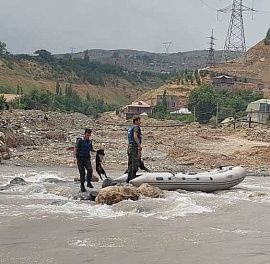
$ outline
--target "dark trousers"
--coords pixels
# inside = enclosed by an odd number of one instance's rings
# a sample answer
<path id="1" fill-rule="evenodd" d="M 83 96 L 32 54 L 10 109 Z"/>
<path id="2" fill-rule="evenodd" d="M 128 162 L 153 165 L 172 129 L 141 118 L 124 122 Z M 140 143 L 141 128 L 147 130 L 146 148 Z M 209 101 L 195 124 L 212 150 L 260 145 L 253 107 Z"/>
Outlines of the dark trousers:
<path id="1" fill-rule="evenodd" d="M 128 151 L 127 149 L 128 159 L 128 174 L 127 183 L 131 180 L 135 178 L 136 178 L 136 173 L 138 170 L 139 160 L 138 147 L 135 145 L 128 145 Z"/>
<path id="2" fill-rule="evenodd" d="M 140 168 L 140 170 L 144 170 L 145 171 L 150 172 L 150 171 L 145 165 L 142 159 L 140 158 L 139 157 L 138 168 Z M 128 172 L 128 168 L 125 172 L 126 175 Z"/>
<path id="3" fill-rule="evenodd" d="M 92 184 L 91 183 L 92 175 L 93 175 L 93 171 L 91 163 L 90 158 L 86 158 L 78 157 L 77 160 L 77 164 L 80 175 L 80 180 L 81 186 L 84 186 L 84 183 L 85 181 L 86 180 L 88 185 Z M 85 171 L 85 169 L 87 171 L 87 175 Z M 86 175 L 86 179 L 85 178 L 85 174 Z"/>

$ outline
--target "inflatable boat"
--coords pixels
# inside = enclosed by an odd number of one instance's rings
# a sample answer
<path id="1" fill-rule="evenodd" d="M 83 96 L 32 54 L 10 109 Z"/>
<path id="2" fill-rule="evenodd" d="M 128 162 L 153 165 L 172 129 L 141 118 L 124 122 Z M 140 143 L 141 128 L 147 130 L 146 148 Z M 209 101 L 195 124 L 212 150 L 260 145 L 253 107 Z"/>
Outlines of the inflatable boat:
<path id="1" fill-rule="evenodd" d="M 246 172 L 244 168 L 239 166 L 231 166 L 227 167 L 222 167 L 205 172 L 193 173 L 178 173 L 174 174 L 167 172 L 154 172 L 138 173 L 136 178 L 135 178 L 129 182 L 138 188 L 142 183 L 147 183 L 154 186 L 158 187 L 163 190 L 175 190 L 180 189 L 190 191 L 196 191 L 211 192 L 221 190 L 225 190 L 235 186 L 240 183 L 244 180 L 246 176 Z M 120 177 L 119 177 L 114 180 L 116 182 L 125 182 L 127 178 L 126 174 Z"/>

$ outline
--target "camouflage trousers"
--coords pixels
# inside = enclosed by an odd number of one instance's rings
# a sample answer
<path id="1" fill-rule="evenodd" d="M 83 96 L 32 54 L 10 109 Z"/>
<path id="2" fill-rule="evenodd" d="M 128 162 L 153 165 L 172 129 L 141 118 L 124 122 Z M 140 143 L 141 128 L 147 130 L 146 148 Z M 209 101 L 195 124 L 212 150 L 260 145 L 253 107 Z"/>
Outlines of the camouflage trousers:
<path id="1" fill-rule="evenodd" d="M 128 147 L 127 153 L 128 155 L 128 174 L 127 183 L 131 180 L 135 178 L 138 170 L 139 162 L 139 157 L 138 146 L 129 144 Z"/>

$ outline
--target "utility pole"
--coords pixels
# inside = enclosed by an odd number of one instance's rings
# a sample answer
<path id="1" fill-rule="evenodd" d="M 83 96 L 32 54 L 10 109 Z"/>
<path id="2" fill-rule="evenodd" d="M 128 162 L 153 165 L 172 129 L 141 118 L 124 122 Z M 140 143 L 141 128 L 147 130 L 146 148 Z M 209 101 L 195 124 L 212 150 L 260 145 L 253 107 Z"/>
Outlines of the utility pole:
<path id="1" fill-rule="evenodd" d="M 212 33 L 210 37 L 209 36 L 210 40 L 210 47 L 208 51 L 207 63 L 208 64 L 206 65 L 211 67 L 215 65 L 215 58 L 214 54 L 215 50 L 214 49 L 214 44 L 215 46 L 214 40 L 217 40 L 214 37 L 213 29 L 212 28 Z"/>
<path id="2" fill-rule="evenodd" d="M 218 120 L 219 110 L 219 106 L 217 102 L 216 115 L 216 124 L 218 124 Z"/>
<path id="3" fill-rule="evenodd" d="M 74 53 L 76 49 L 77 48 L 71 47 L 70 50 L 71 50 L 71 54 L 75 54 Z"/>
<path id="4" fill-rule="evenodd" d="M 239 57 L 239 52 L 243 53 L 245 62 L 247 61 L 246 50 L 246 45 L 244 29 L 243 14 L 244 11 L 256 11 L 252 8 L 250 8 L 243 5 L 243 0 L 233 0 L 232 5 L 229 6 L 222 9 L 219 9 L 218 12 L 225 13 L 231 12 L 231 16 L 224 47 L 223 58 L 227 61 L 229 58 L 230 53 L 233 53 L 233 59 Z"/>
<path id="5" fill-rule="evenodd" d="M 169 52 L 169 50 L 172 44 L 172 41 L 168 41 L 170 42 L 164 42 L 163 44 L 165 48 L 167 55 Z"/>
<path id="6" fill-rule="evenodd" d="M 77 48 L 72 47 L 70 48 L 71 52 L 71 59 L 73 59 L 73 55 L 76 49 Z"/>

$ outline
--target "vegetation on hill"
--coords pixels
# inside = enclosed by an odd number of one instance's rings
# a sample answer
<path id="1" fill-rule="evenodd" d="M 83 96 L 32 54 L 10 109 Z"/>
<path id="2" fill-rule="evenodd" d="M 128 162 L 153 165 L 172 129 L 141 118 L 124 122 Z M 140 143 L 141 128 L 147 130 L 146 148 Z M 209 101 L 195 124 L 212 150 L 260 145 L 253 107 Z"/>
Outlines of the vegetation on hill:
<path id="1" fill-rule="evenodd" d="M 72 89 L 72 86 L 68 86 L 64 94 L 55 94 L 49 91 L 39 90 L 32 90 L 30 94 L 23 95 L 23 93 L 19 99 L 12 103 L 13 108 L 19 108 L 28 110 L 33 109 L 38 109 L 46 111 L 76 112 L 78 112 L 95 117 L 99 113 L 115 110 L 120 106 L 116 105 L 110 105 L 105 103 L 103 99 L 92 98 L 88 93 L 85 99 L 81 97 Z"/>
<path id="2" fill-rule="evenodd" d="M 49 51 L 43 49 L 33 52 L 37 56 L 21 55 L 15 55 L 14 58 L 18 60 L 22 60 L 25 59 L 50 67 L 50 78 L 55 81 L 64 76 L 67 82 L 79 83 L 97 85 L 101 86 L 105 86 L 107 82 L 109 76 L 112 76 L 124 79 L 128 81 L 134 85 L 137 85 L 146 82 L 150 78 L 156 78 L 160 83 L 167 79 L 171 77 L 167 74 L 163 74 L 144 72 L 140 72 L 133 71 L 131 72 L 120 66 L 111 64 L 101 63 L 97 61 L 89 61 L 89 58 L 86 52 L 83 59 L 79 58 L 72 58 L 69 54 L 61 58 L 58 58 L 52 55 Z M 117 82 L 114 84 L 117 85 Z"/>
<path id="3" fill-rule="evenodd" d="M 2 110 L 6 107 L 5 106 L 6 101 L 3 95 L 0 95 L 0 110 Z"/>
<path id="4" fill-rule="evenodd" d="M 73 58 L 69 53 L 62 57 L 53 56 L 49 51 L 43 50 L 37 50 L 33 56 L 23 54 L 15 55 L 8 53 L 5 43 L 1 42 L 0 49 L 0 86 L 7 88 L 12 88 L 10 92 L 15 93 L 17 85 L 21 86 L 27 95 L 33 90 L 47 90 L 54 92 L 56 82 L 58 82 L 62 88 L 67 84 L 71 83 L 79 96 L 86 97 L 88 92 L 94 98 L 102 99 L 109 104 L 124 104 L 129 103 L 139 95 L 145 91 L 161 86 L 165 80 L 170 79 L 172 75 L 166 74 L 162 74 L 147 72 L 140 72 L 128 70 L 121 66 L 95 61 L 89 61 L 87 54 L 83 57 Z"/>

